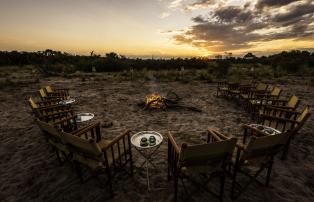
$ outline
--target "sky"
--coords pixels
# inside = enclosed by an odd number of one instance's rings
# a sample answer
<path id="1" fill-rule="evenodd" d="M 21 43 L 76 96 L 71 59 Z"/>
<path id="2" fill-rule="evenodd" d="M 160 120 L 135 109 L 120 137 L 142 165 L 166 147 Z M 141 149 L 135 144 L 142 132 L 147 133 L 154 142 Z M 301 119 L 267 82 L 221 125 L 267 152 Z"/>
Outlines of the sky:
<path id="1" fill-rule="evenodd" d="M 0 50 L 5 51 L 17 50 L 22 51 L 38 51 L 48 49 L 58 50 L 74 54 L 88 55 L 92 51 L 97 54 L 103 55 L 109 52 L 113 52 L 130 57 L 200 57 L 231 53 L 236 56 L 251 52 L 257 55 L 266 55 L 286 50 L 298 49 L 314 51 L 314 0 L 52 0 L 0 0 Z"/>

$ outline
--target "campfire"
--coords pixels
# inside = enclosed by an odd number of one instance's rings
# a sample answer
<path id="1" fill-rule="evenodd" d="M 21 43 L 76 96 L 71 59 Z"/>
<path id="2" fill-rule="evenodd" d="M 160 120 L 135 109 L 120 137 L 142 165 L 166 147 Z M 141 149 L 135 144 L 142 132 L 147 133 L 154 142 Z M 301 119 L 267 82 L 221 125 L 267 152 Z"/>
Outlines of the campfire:
<path id="1" fill-rule="evenodd" d="M 145 100 L 140 102 L 138 105 L 143 107 L 143 110 L 152 109 L 165 109 L 170 108 L 175 109 L 173 108 L 182 109 L 186 109 L 194 111 L 201 112 L 201 110 L 197 108 L 180 104 L 179 103 L 181 99 L 177 94 L 172 91 L 169 91 L 166 96 L 163 96 L 157 93 L 151 93 L 146 96 Z"/>
<path id="2" fill-rule="evenodd" d="M 150 107 L 151 108 L 161 108 L 165 106 L 165 98 L 160 95 L 157 94 L 157 93 L 154 93 L 150 94 L 146 96 L 146 100 L 145 102 L 146 106 Z"/>

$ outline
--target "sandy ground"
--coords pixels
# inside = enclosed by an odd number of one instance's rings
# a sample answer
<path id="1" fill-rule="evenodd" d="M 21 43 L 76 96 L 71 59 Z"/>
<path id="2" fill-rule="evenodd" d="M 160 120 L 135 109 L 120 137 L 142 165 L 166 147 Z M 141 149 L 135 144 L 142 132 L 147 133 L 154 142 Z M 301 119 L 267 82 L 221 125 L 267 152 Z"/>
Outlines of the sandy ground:
<path id="1" fill-rule="evenodd" d="M 171 201 L 173 197 L 173 181 L 167 181 L 167 140 L 165 139 L 154 159 L 157 169 L 150 169 L 152 191 L 147 193 L 146 177 L 144 168 L 138 168 L 144 159 L 133 148 L 135 173 L 133 178 L 122 172 L 117 174 L 114 179 L 115 198 L 110 199 L 107 188 L 102 187 L 98 180 L 94 178 L 85 183 L 81 184 L 70 164 L 59 166 L 55 155 L 51 150 L 29 113 L 29 108 L 24 99 L 31 95 L 36 96 L 36 91 L 42 86 L 49 84 L 56 86 L 69 87 L 71 95 L 77 99 L 77 111 L 96 113 L 93 121 L 100 121 L 103 125 L 112 122 L 112 127 L 102 127 L 101 131 L 103 138 L 111 139 L 120 134 L 126 129 L 130 129 L 135 132 L 146 130 L 156 130 L 165 136 L 169 130 L 174 133 L 178 142 L 186 142 L 190 144 L 203 143 L 206 139 L 205 132 L 208 127 L 216 128 L 226 134 L 241 137 L 242 133 L 241 124 L 250 122 L 247 113 L 233 102 L 220 98 L 215 98 L 215 85 L 202 82 L 194 81 L 189 83 L 148 81 L 142 82 L 100 80 L 96 81 L 91 80 L 83 81 L 78 78 L 67 79 L 56 77 L 52 77 L 30 85 L 25 84 L 14 87 L 1 88 L 0 96 L 0 201 L 7 201 L 167 201 Z M 290 152 L 286 161 L 276 159 L 272 174 L 270 188 L 265 188 L 253 183 L 236 201 L 314 201 L 314 146 L 313 125 L 314 115 L 310 119 L 291 144 Z M 182 99 L 183 103 L 197 107 L 203 111 L 200 113 L 187 110 L 144 111 L 136 105 L 150 92 L 158 92 L 165 95 L 169 90 L 174 90 Z M 188 194 L 184 190 L 181 183 L 179 183 L 179 201 L 219 201 L 211 195 L 188 183 Z M 310 86 L 294 85 L 283 86 L 285 95 L 296 94 L 302 99 L 301 106 L 308 103 L 313 109 L 314 88 Z M 229 196 L 231 180 L 227 179 L 226 184 L 225 201 L 231 201 Z M 210 185 L 214 189 L 220 183 L 214 182 Z"/>

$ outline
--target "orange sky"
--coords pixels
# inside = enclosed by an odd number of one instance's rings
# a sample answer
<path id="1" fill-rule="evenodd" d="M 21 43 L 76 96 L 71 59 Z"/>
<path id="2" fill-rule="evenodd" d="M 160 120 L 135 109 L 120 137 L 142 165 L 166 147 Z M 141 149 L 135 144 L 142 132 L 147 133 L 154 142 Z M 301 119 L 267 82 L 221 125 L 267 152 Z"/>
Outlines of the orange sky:
<path id="1" fill-rule="evenodd" d="M 47 49 L 59 50 L 79 54 L 89 54 L 93 49 L 98 55 L 113 51 L 126 56 L 154 56 L 158 57 L 173 56 L 202 56 L 213 55 L 229 51 L 236 55 L 250 51 L 263 53 L 293 49 L 309 49 L 314 47 L 313 35 L 302 36 L 298 35 L 284 38 L 264 39 L 254 38 L 254 34 L 271 36 L 277 32 L 283 33 L 295 27 L 288 26 L 287 30 L 279 29 L 277 25 L 260 29 L 254 30 L 242 48 L 242 39 L 237 38 L 237 40 L 229 39 L 225 41 L 215 32 L 217 40 L 205 21 L 200 22 L 192 19 L 198 16 L 208 16 L 210 12 L 215 12 L 220 9 L 232 6 L 244 9 L 244 4 L 249 1 L 229 0 L 217 2 L 213 1 L 173 0 L 108 0 L 56 0 L 52 1 L 44 0 L 0 0 L 0 50 L 10 50 L 35 51 Z M 284 14 L 299 6 L 299 4 L 285 6 L 275 8 Z M 251 1 L 250 11 L 255 11 L 259 1 Z M 313 31 L 314 23 L 308 23 L 306 32 Z M 229 9 L 223 13 L 224 19 L 233 13 Z M 250 26 L 241 21 L 238 26 Z M 313 18 L 308 13 L 302 17 Z M 234 24 L 233 30 L 238 29 Z M 179 41 L 176 36 L 181 36 Z M 204 37 L 207 34 L 211 36 Z"/>

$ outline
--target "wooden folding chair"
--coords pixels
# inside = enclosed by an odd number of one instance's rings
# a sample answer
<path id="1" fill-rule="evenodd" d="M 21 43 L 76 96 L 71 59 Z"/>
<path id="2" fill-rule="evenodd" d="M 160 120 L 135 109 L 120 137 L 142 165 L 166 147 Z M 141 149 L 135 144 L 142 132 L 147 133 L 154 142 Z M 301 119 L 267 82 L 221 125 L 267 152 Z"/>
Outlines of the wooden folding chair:
<path id="1" fill-rule="evenodd" d="M 288 133 L 284 133 L 267 136 L 261 137 L 252 137 L 248 144 L 244 145 L 238 144 L 237 147 L 237 154 L 233 166 L 232 183 L 231 194 L 231 198 L 234 199 L 238 198 L 241 193 L 253 182 L 255 182 L 263 186 L 264 184 L 256 178 L 265 170 L 267 169 L 265 187 L 269 186 L 271 173 L 274 162 L 274 157 L 282 150 L 288 139 L 291 133 L 287 132 Z M 237 177 L 239 173 L 241 173 L 250 178 L 250 181 L 243 185 L 237 182 Z M 258 166 L 258 170 L 253 174 L 249 174 L 250 169 L 249 168 L 253 165 Z M 238 188 L 237 193 L 235 192 Z"/>
<path id="2" fill-rule="evenodd" d="M 45 121 L 47 122 L 61 120 L 59 119 L 65 118 L 70 116 L 74 116 L 74 112 L 71 106 L 69 105 L 65 105 L 57 104 L 61 101 L 59 100 L 50 100 L 38 102 L 35 102 L 33 98 L 29 96 L 28 103 L 32 111 L 32 113 L 35 117 Z"/>
<path id="3" fill-rule="evenodd" d="M 189 146 L 186 144 L 182 144 L 181 149 L 177 144 L 170 132 L 168 134 L 168 181 L 172 177 L 174 177 L 174 187 L 175 191 L 174 196 L 174 200 L 177 201 L 178 189 L 178 181 L 179 177 L 182 181 L 184 189 L 185 187 L 183 179 L 188 179 L 195 184 L 203 188 L 208 192 L 212 194 L 220 199 L 220 201 L 223 201 L 224 186 L 226 171 L 227 166 L 230 164 L 231 157 L 236 145 L 236 138 L 227 138 L 216 131 L 212 130 L 208 130 L 208 139 L 206 144 L 197 145 Z M 193 181 L 192 175 L 196 174 L 211 179 L 215 174 L 220 176 L 221 182 L 219 194 L 213 192 L 205 188 L 203 182 L 201 186 L 199 182 Z M 209 180 L 207 179 L 205 184 L 206 186 Z"/>
<path id="4" fill-rule="evenodd" d="M 268 114 L 262 115 L 259 124 L 273 128 L 283 133 L 290 131 L 291 135 L 286 144 L 285 147 L 282 157 L 283 159 L 286 158 L 288 151 L 289 146 L 291 141 L 302 127 L 307 120 L 310 116 L 310 110 L 309 106 L 304 106 L 303 110 L 300 112 L 281 109 L 280 108 L 272 109 L 276 115 L 274 116 Z M 265 136 L 269 135 L 256 128 L 251 126 L 250 124 L 244 124 L 243 126 L 244 130 L 243 139 L 243 143 L 245 143 L 247 136 Z M 280 116 L 277 115 L 280 114 Z"/>
<path id="5" fill-rule="evenodd" d="M 133 175 L 133 168 L 132 153 L 130 139 L 130 131 L 127 131 L 121 135 L 118 136 L 111 141 L 101 139 L 100 128 L 100 123 L 96 123 L 82 129 L 79 129 L 70 133 L 62 132 L 61 136 L 63 141 L 65 142 L 72 156 L 72 160 L 75 164 L 77 173 L 82 183 L 83 182 L 90 178 L 84 179 L 81 167 L 83 166 L 88 168 L 92 171 L 93 175 L 105 174 L 107 177 L 107 183 L 111 196 L 113 196 L 112 179 L 113 175 L 114 175 L 113 171 L 119 169 L 125 169 L 128 163 L 130 167 L 130 174 Z M 89 138 L 81 138 L 85 136 Z"/>

